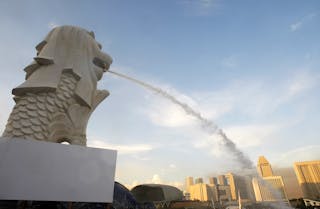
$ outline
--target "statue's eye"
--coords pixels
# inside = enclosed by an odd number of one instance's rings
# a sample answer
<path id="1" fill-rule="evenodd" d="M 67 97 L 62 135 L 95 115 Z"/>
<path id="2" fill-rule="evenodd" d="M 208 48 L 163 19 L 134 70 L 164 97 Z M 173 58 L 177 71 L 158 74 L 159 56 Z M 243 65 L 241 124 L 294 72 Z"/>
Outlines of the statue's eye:
<path id="1" fill-rule="evenodd" d="M 93 63 L 97 66 L 103 69 L 106 69 L 107 67 L 107 63 L 105 62 L 101 59 L 97 57 L 96 57 L 93 59 Z"/>
<path id="2" fill-rule="evenodd" d="M 35 47 L 37 51 L 37 55 L 39 55 L 40 52 L 47 43 L 48 42 L 44 40 L 44 41 L 41 42 Z"/>
<path id="3" fill-rule="evenodd" d="M 101 44 L 97 42 L 97 44 L 100 50 L 102 49 L 102 45 Z"/>
<path id="4" fill-rule="evenodd" d="M 95 35 L 93 31 L 91 31 L 87 33 L 93 38 L 94 39 L 95 39 Z"/>

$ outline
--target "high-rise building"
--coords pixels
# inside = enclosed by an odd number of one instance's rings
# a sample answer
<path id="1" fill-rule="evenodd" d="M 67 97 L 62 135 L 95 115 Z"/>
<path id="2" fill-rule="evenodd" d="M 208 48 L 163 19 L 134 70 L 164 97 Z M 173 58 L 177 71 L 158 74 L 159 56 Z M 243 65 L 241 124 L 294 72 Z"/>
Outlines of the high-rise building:
<path id="1" fill-rule="evenodd" d="M 230 186 L 226 185 L 219 185 L 214 188 L 216 192 L 213 193 L 218 195 L 216 195 L 218 201 L 221 202 L 227 202 L 232 200 Z"/>
<path id="2" fill-rule="evenodd" d="M 259 173 L 261 177 L 266 177 L 273 176 L 273 172 L 270 164 L 264 156 L 260 156 L 258 160 L 257 167 L 258 173 Z"/>
<path id="3" fill-rule="evenodd" d="M 254 178 L 252 179 L 252 183 L 256 199 L 256 201 L 261 202 L 269 201 L 270 202 L 280 201 L 284 202 L 288 202 L 288 199 L 285 191 L 284 186 L 283 180 L 281 176 L 268 176 L 270 177 L 258 178 Z"/>
<path id="4" fill-rule="evenodd" d="M 193 179 L 193 177 L 187 177 L 186 180 L 185 184 L 186 186 L 186 190 L 189 194 L 190 190 L 190 186 L 192 186 L 194 184 Z"/>
<path id="5" fill-rule="evenodd" d="M 232 200 L 236 200 L 237 198 L 238 189 L 236 184 L 235 182 L 235 178 L 233 174 L 231 173 L 229 173 L 225 175 L 224 174 L 225 182 L 227 182 L 230 187 L 230 191 L 231 197 Z"/>
<path id="6" fill-rule="evenodd" d="M 203 178 L 196 178 L 195 180 L 195 184 L 204 183 L 203 180 Z"/>
<path id="7" fill-rule="evenodd" d="M 282 176 L 285 187 L 285 189 L 288 199 L 298 199 L 302 197 L 303 197 L 302 189 L 300 188 L 295 172 L 293 167 L 289 167 L 285 168 L 279 168 L 273 169 L 275 175 L 278 176 Z"/>
<path id="8" fill-rule="evenodd" d="M 225 175 L 219 175 L 218 177 L 219 185 L 228 185 L 227 178 L 226 180 Z"/>
<path id="9" fill-rule="evenodd" d="M 190 198 L 191 200 L 208 201 L 214 200 L 214 196 L 212 188 L 208 185 L 203 183 L 199 183 L 192 185 L 190 188 Z"/>
<path id="10" fill-rule="evenodd" d="M 238 200 L 239 197 L 237 196 L 240 194 L 242 200 L 248 200 L 246 201 L 254 200 L 253 188 L 252 187 L 251 178 L 248 176 L 241 176 L 230 173 L 227 173 L 225 176 L 226 181 L 230 187 L 230 191 L 232 200 Z"/>
<path id="11" fill-rule="evenodd" d="M 266 159 L 264 156 L 260 156 L 258 160 L 257 167 L 258 172 L 260 175 L 260 177 L 254 178 L 252 180 L 253 189 L 255 194 L 256 201 L 277 201 L 288 202 L 288 199 L 285 191 L 285 187 L 281 176 L 274 176 L 273 173 L 272 168 L 270 164 Z"/>
<path id="12" fill-rule="evenodd" d="M 188 181 L 189 183 L 189 191 L 188 195 L 190 195 L 190 199 L 192 200 L 209 201 L 220 202 L 231 201 L 232 199 L 229 185 L 223 185 L 218 184 L 216 178 L 214 177 L 210 178 L 210 184 L 207 184 L 203 183 L 203 179 L 201 178 L 196 179 L 194 184 L 190 186 L 191 179 L 189 176 L 186 180 L 186 185 Z M 227 180 L 224 178 L 225 184 Z"/>
<path id="13" fill-rule="evenodd" d="M 214 185 L 218 185 L 218 182 L 216 177 L 210 177 L 209 180 L 209 184 Z"/>
<path id="14" fill-rule="evenodd" d="M 315 199 L 320 199 L 320 160 L 316 160 L 318 161 L 314 161 L 298 162 L 294 163 L 294 168 L 298 181 L 303 193 L 304 198 Z"/>
<path id="15" fill-rule="evenodd" d="M 235 201 L 239 199 L 238 195 L 240 194 L 242 200 L 246 201 L 250 201 L 254 200 L 254 196 L 250 177 L 238 176 L 231 173 L 226 173 L 228 174 L 218 176 L 219 182 L 218 182 L 216 177 L 209 178 L 209 184 L 204 184 L 202 178 L 196 179 L 193 185 L 193 178 L 191 177 L 186 178 L 186 185 L 188 194 L 191 200 L 209 201 L 222 202 Z"/>

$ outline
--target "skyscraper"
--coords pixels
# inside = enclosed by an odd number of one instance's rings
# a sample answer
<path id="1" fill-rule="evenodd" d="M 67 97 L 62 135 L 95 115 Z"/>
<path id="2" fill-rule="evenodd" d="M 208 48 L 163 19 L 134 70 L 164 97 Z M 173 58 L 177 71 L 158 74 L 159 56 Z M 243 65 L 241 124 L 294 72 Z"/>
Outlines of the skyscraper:
<path id="1" fill-rule="evenodd" d="M 285 190 L 283 180 L 281 176 L 274 176 L 273 173 L 272 168 L 270 164 L 266 159 L 264 156 L 260 156 L 258 160 L 257 167 L 258 173 L 260 174 L 261 178 L 257 177 L 252 179 L 252 183 L 256 199 L 256 201 L 282 201 L 287 202 L 288 200 Z"/>
<path id="2" fill-rule="evenodd" d="M 224 176 L 226 180 L 226 182 L 228 182 L 229 187 L 230 185 L 230 191 L 232 200 L 236 200 L 237 199 L 237 195 L 238 189 L 235 183 L 235 179 L 233 174 L 231 173 L 229 173 L 225 175 Z"/>
<path id="3" fill-rule="evenodd" d="M 216 177 L 210 177 L 209 179 L 209 183 L 212 185 L 218 185 L 218 182 Z"/>
<path id="4" fill-rule="evenodd" d="M 240 193 L 241 199 L 246 200 L 253 200 L 254 198 L 253 190 L 251 180 L 251 178 L 247 176 L 242 176 L 236 175 L 232 173 L 228 173 L 224 175 L 227 182 L 230 188 L 231 196 L 232 200 L 238 200 Z"/>
<path id="5" fill-rule="evenodd" d="M 305 198 L 314 199 L 320 199 L 320 160 L 316 160 L 318 161 L 314 161 L 298 162 L 294 163 L 294 169 L 300 186 L 302 190 L 303 194 Z"/>
<path id="6" fill-rule="evenodd" d="M 207 201 L 214 200 L 214 194 L 212 189 L 209 185 L 202 183 L 196 183 L 190 187 L 190 199 L 192 200 Z"/>
<path id="7" fill-rule="evenodd" d="M 203 178 L 199 177 L 201 178 L 196 178 L 195 180 L 195 184 L 204 183 L 203 180 Z"/>
<path id="8" fill-rule="evenodd" d="M 218 177 L 219 185 L 228 185 L 227 178 L 226 180 L 225 175 L 219 175 Z"/>
<path id="9" fill-rule="evenodd" d="M 284 177 L 283 178 L 283 181 L 285 185 L 285 190 L 289 199 L 297 199 L 303 197 L 302 189 L 301 188 L 298 182 L 293 166 L 291 167 L 283 168 L 279 168 L 273 169 L 275 175 Z"/>
<path id="10" fill-rule="evenodd" d="M 186 188 L 186 190 L 189 194 L 190 190 L 190 186 L 192 186 L 194 184 L 193 177 L 187 177 L 186 180 L 186 184 L 185 182 Z"/>
<path id="11" fill-rule="evenodd" d="M 252 181 L 253 186 L 255 195 L 256 197 L 256 201 L 261 202 L 268 201 L 272 202 L 276 201 L 280 201 L 287 202 L 288 200 L 284 187 L 284 185 L 283 180 L 281 176 L 268 176 L 270 177 L 265 177 L 261 179 L 257 178 L 253 178 Z"/>
<path id="12" fill-rule="evenodd" d="M 258 173 L 259 173 L 261 177 L 266 177 L 273 176 L 273 172 L 270 164 L 264 156 L 260 156 L 258 160 L 257 167 Z"/>
<path id="13" fill-rule="evenodd" d="M 227 180 L 223 175 L 223 182 L 225 185 L 218 184 L 215 177 L 210 178 L 210 184 L 207 184 L 203 183 L 203 179 L 199 178 L 195 180 L 194 184 L 191 185 L 191 181 L 193 184 L 192 177 L 187 177 L 186 180 L 186 185 L 188 188 L 188 192 L 191 200 L 209 201 L 220 202 L 231 201 L 232 199 L 231 195 L 230 186 L 226 184 Z"/>

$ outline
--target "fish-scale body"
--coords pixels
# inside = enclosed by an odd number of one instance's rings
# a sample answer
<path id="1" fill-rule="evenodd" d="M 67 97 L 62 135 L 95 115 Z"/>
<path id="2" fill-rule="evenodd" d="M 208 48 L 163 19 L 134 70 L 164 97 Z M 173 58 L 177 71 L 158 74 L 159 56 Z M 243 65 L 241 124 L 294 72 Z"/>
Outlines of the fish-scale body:
<path id="1" fill-rule="evenodd" d="M 67 119 L 68 107 L 71 105 L 76 103 L 74 96 L 74 91 L 77 80 L 71 73 L 62 73 L 61 80 L 55 92 L 41 93 L 28 93 L 22 96 L 19 96 L 12 112 L 8 120 L 3 136 L 8 137 L 18 137 L 28 139 L 34 139 L 42 141 L 61 142 L 59 141 L 68 140 L 67 135 L 65 139 L 49 138 L 55 130 L 49 128 L 58 121 L 53 120 L 57 114 L 64 115 Z M 61 123 L 65 125 L 65 129 L 69 129 L 69 135 L 72 135 L 72 124 L 66 120 Z"/>

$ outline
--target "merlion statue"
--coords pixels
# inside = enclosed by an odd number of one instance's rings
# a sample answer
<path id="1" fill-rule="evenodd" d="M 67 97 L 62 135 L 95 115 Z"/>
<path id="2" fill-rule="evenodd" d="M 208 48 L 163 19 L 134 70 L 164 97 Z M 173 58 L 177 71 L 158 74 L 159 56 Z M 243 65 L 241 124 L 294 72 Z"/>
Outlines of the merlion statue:
<path id="1" fill-rule="evenodd" d="M 3 135 L 5 137 L 15 137 L 60 143 L 65 141 L 71 144 L 86 145 L 86 128 L 89 117 L 98 104 L 108 96 L 109 92 L 105 90 L 97 90 L 97 83 L 102 77 L 103 73 L 107 71 L 113 59 L 107 54 L 101 51 L 101 45 L 95 40 L 94 33 L 78 27 L 70 26 L 63 26 L 55 28 L 49 32 L 45 39 L 36 46 L 37 54 L 33 62 L 24 69 L 26 73 L 26 81 L 11 91 L 14 96 L 15 105 L 10 115 L 5 129 Z"/>

